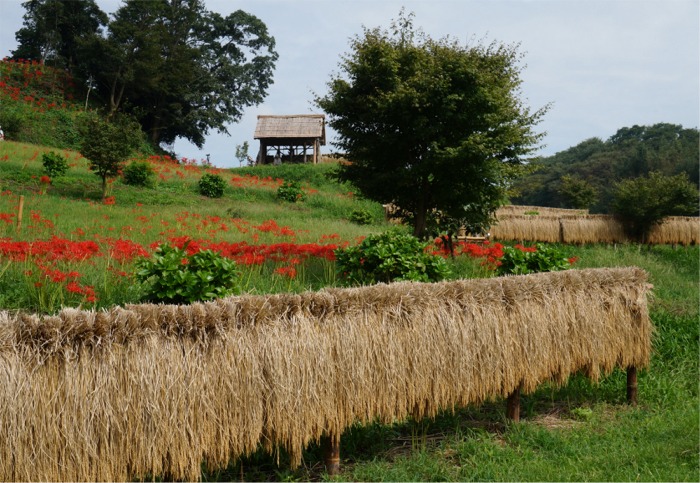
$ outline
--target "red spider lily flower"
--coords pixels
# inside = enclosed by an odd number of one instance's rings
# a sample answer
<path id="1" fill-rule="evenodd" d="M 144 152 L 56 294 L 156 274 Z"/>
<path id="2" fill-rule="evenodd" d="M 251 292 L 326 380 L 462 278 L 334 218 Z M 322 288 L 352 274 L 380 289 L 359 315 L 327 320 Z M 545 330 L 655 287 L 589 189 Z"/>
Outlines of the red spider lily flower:
<path id="1" fill-rule="evenodd" d="M 275 270 L 274 273 L 284 277 L 288 277 L 289 279 L 293 279 L 295 278 L 297 274 L 297 270 L 293 267 L 289 266 L 285 267 L 280 267 Z"/>
<path id="2" fill-rule="evenodd" d="M 51 184 L 51 180 L 49 176 L 45 175 L 44 175 L 40 177 L 40 183 L 44 184 L 46 185 Z"/>
<path id="3" fill-rule="evenodd" d="M 568 261 L 571 265 L 575 264 L 579 259 L 580 258 L 575 256 L 570 258 L 569 257 Z"/>
<path id="4" fill-rule="evenodd" d="M 103 202 L 106 205 L 114 205 L 116 201 L 115 198 L 115 196 L 109 196 L 111 197 L 106 197 Z"/>

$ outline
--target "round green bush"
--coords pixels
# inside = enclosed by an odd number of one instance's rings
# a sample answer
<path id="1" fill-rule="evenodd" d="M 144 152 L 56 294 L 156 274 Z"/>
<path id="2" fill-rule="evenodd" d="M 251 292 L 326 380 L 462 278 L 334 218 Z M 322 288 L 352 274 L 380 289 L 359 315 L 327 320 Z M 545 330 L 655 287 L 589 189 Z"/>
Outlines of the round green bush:
<path id="1" fill-rule="evenodd" d="M 295 203 L 298 201 L 305 201 L 306 196 L 299 182 L 295 181 L 288 181 L 283 183 L 278 189 L 277 193 L 277 197 L 282 200 L 289 202 Z"/>
<path id="2" fill-rule="evenodd" d="M 128 185 L 132 186 L 151 187 L 155 186 L 155 172 L 152 166 L 148 163 L 144 161 L 134 161 L 125 167 L 122 174 L 123 182 Z"/>
<path id="3" fill-rule="evenodd" d="M 67 159 L 55 152 L 51 151 L 42 155 L 43 171 L 52 179 L 65 175 L 68 169 L 68 164 Z"/>
<path id="4" fill-rule="evenodd" d="M 157 249 L 152 258 L 142 258 L 136 262 L 136 278 L 144 287 L 144 301 L 187 304 L 197 301 L 206 301 L 236 293 L 239 289 L 240 273 L 235 262 L 211 250 L 199 251 L 193 254 L 188 254 L 186 247 L 179 248 L 164 244 Z"/>
<path id="5" fill-rule="evenodd" d="M 356 209 L 351 212 L 349 219 L 350 221 L 359 225 L 370 225 L 373 221 L 373 216 L 368 210 L 364 209 Z"/>
<path id="6" fill-rule="evenodd" d="M 219 198 L 223 196 L 226 185 L 225 180 L 221 176 L 216 174 L 207 173 L 202 176 L 199 182 L 199 192 L 203 195 L 212 198 Z"/>
<path id="7" fill-rule="evenodd" d="M 395 229 L 379 234 L 369 235 L 357 246 L 345 248 L 340 248 L 335 251 L 338 277 L 344 285 L 364 285 L 382 282 L 403 281 L 435 282 L 443 279 L 449 275 L 449 269 L 446 262 L 442 257 L 426 252 L 427 243 L 421 242 L 418 238 Z"/>

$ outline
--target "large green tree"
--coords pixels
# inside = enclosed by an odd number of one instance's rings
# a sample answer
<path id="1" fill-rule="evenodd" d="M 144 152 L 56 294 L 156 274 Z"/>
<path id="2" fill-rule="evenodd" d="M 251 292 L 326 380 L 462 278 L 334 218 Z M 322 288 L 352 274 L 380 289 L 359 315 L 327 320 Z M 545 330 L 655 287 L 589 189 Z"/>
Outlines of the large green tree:
<path id="1" fill-rule="evenodd" d="M 19 45 L 12 53 L 13 58 L 36 60 L 66 69 L 75 74 L 75 68 L 81 61 L 81 45 L 90 38 L 99 34 L 108 21 L 108 17 L 97 5 L 94 0 L 29 0 L 22 4 L 25 9 L 22 27 L 14 34 Z"/>
<path id="2" fill-rule="evenodd" d="M 240 120 L 244 108 L 262 102 L 272 81 L 272 75 L 277 56 L 274 38 L 270 36 L 264 23 L 254 16 L 239 10 L 225 17 L 207 10 L 201 0 L 126 0 L 114 15 L 107 37 L 94 40 L 89 46 L 90 72 L 98 83 L 98 93 L 111 113 L 124 112 L 136 117 L 154 145 L 173 142 L 177 138 L 184 138 L 201 147 L 210 129 L 227 133 L 226 124 Z"/>
<path id="3" fill-rule="evenodd" d="M 352 182 L 366 197 L 384 203 L 393 203 L 401 216 L 412 219 L 415 236 L 427 236 L 431 213 L 439 211 L 438 228 L 442 230 L 461 222 L 471 227 L 487 225 L 494 211 L 502 202 L 511 177 L 527 155 L 535 149 L 542 135 L 533 131 L 547 107 L 531 112 L 521 101 L 519 55 L 516 47 L 498 44 L 463 46 L 449 38 L 434 40 L 413 28 L 412 16 L 402 12 L 390 32 L 380 29 L 366 29 L 352 40 L 352 51 L 342 59 L 341 72 L 334 75 L 328 84 L 329 93 L 316 99 L 316 104 L 328 114 L 329 124 L 338 134 L 337 146 L 351 162 L 340 167 L 337 175 L 340 180 Z"/>

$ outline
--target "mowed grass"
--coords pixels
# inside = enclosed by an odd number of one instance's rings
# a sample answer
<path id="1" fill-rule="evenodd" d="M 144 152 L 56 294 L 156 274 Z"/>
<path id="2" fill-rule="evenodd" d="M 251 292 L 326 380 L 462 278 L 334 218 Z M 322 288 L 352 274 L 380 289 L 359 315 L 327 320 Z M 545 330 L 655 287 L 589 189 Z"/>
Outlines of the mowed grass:
<path id="1" fill-rule="evenodd" d="M 433 420 L 399 421 L 392 425 L 374 424 L 348 429 L 341 439 L 341 475 L 332 478 L 339 481 L 700 481 L 698 388 L 700 271 L 699 247 L 616 245 L 561 246 L 567 256 L 579 257 L 576 268 L 626 266 L 638 266 L 648 271 L 655 291 L 649 307 L 656 329 L 651 366 L 639 374 L 639 406 L 633 409 L 625 404 L 625 373 L 619 370 L 595 384 L 578 375 L 562 387 L 546 384 L 523 398 L 521 423 L 506 421 L 504 400 L 444 412 Z M 325 177 L 333 165 L 260 167 L 225 170 L 154 160 L 158 182 L 154 189 L 129 187 L 118 180 L 111 184 L 112 205 L 101 201 L 99 179 L 87 170 L 87 162 L 75 152 L 60 150 L 72 165 L 66 176 L 42 187 L 41 154 L 49 149 L 20 143 L 0 142 L 0 240 L 31 241 L 59 237 L 74 241 L 96 241 L 104 252 L 103 256 L 56 266 L 66 271 L 78 267 L 81 284 L 94 287 L 99 299 L 90 308 L 137 301 L 140 294 L 131 277 L 133 259 L 118 259 L 108 240 L 128 240 L 145 247 L 177 236 L 218 242 L 339 244 L 354 243 L 360 237 L 387 229 L 380 205 L 359 198 L 350 187 L 339 185 Z M 202 473 L 203 480 L 306 480 L 327 479 L 318 445 L 309 446 L 301 468 L 289 472 L 284 454 L 272 455 L 261 452 L 231 462 L 230 467 Z M 36 269 L 28 262 L 22 264 L 0 257 L 0 309 L 38 310 L 60 307 L 62 302 L 84 303 L 50 291 L 24 272 Z M 276 262 L 268 261 L 245 272 L 244 288 L 253 293 L 316 289 L 334 283 L 334 262 L 311 258 L 298 266 L 299 274 L 293 279 L 275 274 Z M 209 199 L 197 194 L 197 181 L 205 171 L 219 173 L 229 182 L 223 199 Z M 309 197 L 304 203 L 291 204 L 276 200 L 277 179 L 301 182 Z M 462 257 L 450 261 L 456 277 L 493 275 L 478 260 Z M 358 208 L 370 211 L 376 221 L 364 227 L 349 221 L 349 214 Z M 18 196 L 25 196 L 22 226 L 17 230 Z"/>

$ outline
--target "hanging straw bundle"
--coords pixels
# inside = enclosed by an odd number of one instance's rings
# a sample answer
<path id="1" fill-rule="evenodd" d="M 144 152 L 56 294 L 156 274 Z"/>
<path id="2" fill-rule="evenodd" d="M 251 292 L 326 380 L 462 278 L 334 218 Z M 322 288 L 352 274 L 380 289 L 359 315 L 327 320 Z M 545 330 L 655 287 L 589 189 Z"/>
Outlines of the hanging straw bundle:
<path id="1" fill-rule="evenodd" d="M 54 318 L 0 313 L 0 477 L 4 480 L 125 480 L 146 475 L 192 480 L 199 479 L 201 461 L 215 468 L 262 445 L 269 450 L 285 447 L 296 465 L 304 447 L 325 433 L 337 436 L 353 423 L 434 416 L 438 411 L 506 396 L 519 387 L 527 393 L 548 379 L 561 383 L 578 370 L 595 380 L 617 367 L 648 365 L 652 327 L 647 312 L 646 272 L 635 268 L 572 271 L 433 284 L 403 283 L 295 294 L 234 297 L 192 306 L 136 305 L 99 312 L 65 310 Z"/>
<path id="2" fill-rule="evenodd" d="M 679 244 L 687 246 L 698 244 L 700 237 L 700 218 L 696 217 L 667 217 L 659 224 L 654 226 L 648 236 L 648 243 L 655 244 Z"/>
<path id="3" fill-rule="evenodd" d="M 617 243 L 629 241 L 624 231 L 622 224 L 612 216 L 608 215 L 587 215 L 578 217 L 566 217 L 561 219 L 563 238 L 563 243 L 576 244 L 599 243 Z"/>
<path id="4" fill-rule="evenodd" d="M 542 215 L 535 216 L 523 215 L 504 215 L 499 217 L 497 223 L 490 228 L 490 234 L 493 239 L 502 240 L 528 241 L 539 242 L 556 243 L 561 241 L 561 229 L 559 216 Z"/>

